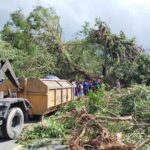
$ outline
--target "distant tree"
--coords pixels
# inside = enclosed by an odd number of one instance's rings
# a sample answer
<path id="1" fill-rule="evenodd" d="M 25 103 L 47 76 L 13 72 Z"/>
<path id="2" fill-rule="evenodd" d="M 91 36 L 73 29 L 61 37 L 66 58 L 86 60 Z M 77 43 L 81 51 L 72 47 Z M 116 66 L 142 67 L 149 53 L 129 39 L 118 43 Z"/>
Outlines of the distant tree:
<path id="1" fill-rule="evenodd" d="M 8 43 L 0 39 L 0 60 L 6 60 L 6 59 L 10 61 L 15 70 L 15 74 L 16 73 L 18 77 L 40 77 L 45 75 L 49 73 L 50 72 L 54 71 L 55 65 L 54 67 L 53 58 L 47 51 L 40 51 L 40 50 L 35 53 L 35 55 L 29 55 L 26 53 L 24 53 L 20 50 L 12 47 L 11 44 Z"/>
<path id="2" fill-rule="evenodd" d="M 15 58 L 17 54 L 17 49 L 15 49 L 11 46 L 12 45 L 4 41 L 0 38 L 0 60 L 6 60 L 7 59 L 11 60 L 15 59 Z"/>
<path id="3" fill-rule="evenodd" d="M 31 53 L 35 51 L 39 48 L 43 48 L 49 51 L 54 51 L 59 48 L 61 41 L 61 28 L 59 22 L 59 18 L 55 12 L 52 8 L 46 8 L 39 6 L 37 6 L 27 17 L 23 15 L 23 14 L 21 10 L 15 11 L 15 12 L 11 14 L 11 21 L 8 21 L 4 26 L 3 30 L 1 31 L 2 35 L 2 39 L 10 43 L 15 47 L 19 49 L 23 49 L 27 52 Z"/>
<path id="4" fill-rule="evenodd" d="M 19 64 L 24 70 L 23 73 L 17 73 L 21 76 L 44 76 L 44 75 L 57 72 L 57 65 L 62 61 L 63 55 L 63 45 L 61 39 L 62 30 L 60 26 L 59 19 L 59 18 L 53 8 L 46 8 L 39 6 L 32 10 L 28 16 L 24 15 L 21 10 L 18 10 L 14 12 L 9 16 L 11 16 L 11 20 L 6 23 L 3 28 L 1 32 L 1 36 L 3 40 L 11 44 L 13 48 L 20 50 L 19 55 L 18 60 L 16 60 L 17 64 L 15 65 Z"/>

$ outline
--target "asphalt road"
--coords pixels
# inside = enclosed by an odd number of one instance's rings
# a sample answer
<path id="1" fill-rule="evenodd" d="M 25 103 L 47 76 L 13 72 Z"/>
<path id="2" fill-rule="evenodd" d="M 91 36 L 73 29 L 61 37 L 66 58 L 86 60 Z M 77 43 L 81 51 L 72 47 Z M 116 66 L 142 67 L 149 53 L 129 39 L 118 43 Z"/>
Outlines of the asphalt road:
<path id="1" fill-rule="evenodd" d="M 16 140 L 4 140 L 0 138 L 0 150 L 19 150 L 23 149 L 21 148 L 22 146 L 16 143 Z M 26 126 L 29 126 L 35 123 L 36 123 L 40 122 L 37 120 L 33 120 L 28 123 L 24 124 L 24 128 Z"/>
<path id="2" fill-rule="evenodd" d="M 14 140 L 5 141 L 1 139 L 0 140 L 0 150 L 26 150 L 28 149 L 24 148 L 20 145 L 16 144 L 16 141 Z M 43 146 L 45 145 L 38 147 L 40 148 L 32 148 L 32 150 L 66 150 L 67 149 L 66 145 L 62 145 L 57 143 L 56 145 L 56 140 L 54 139 L 52 143 L 49 145 L 47 145 Z"/>
<path id="3" fill-rule="evenodd" d="M 6 140 L 0 139 L 0 150 L 20 150 L 21 146 L 17 144 L 15 140 Z"/>
<path id="4" fill-rule="evenodd" d="M 25 148 L 21 148 L 22 146 L 16 143 L 16 140 L 4 140 L 0 138 L 0 150 L 22 150 Z M 24 124 L 24 128 L 26 126 L 31 126 L 32 124 L 39 123 L 40 122 L 38 118 L 38 120 L 34 119 L 36 120 L 32 120 L 29 122 Z"/>

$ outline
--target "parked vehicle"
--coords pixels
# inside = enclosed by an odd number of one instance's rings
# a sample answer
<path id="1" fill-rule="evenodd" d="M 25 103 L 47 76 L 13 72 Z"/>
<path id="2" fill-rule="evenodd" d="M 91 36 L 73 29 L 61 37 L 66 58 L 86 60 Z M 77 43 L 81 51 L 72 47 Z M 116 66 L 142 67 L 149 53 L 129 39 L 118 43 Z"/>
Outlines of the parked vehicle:
<path id="1" fill-rule="evenodd" d="M 46 79 L 32 78 L 17 79 L 13 70 L 9 62 L 10 61 L 1 61 L 0 70 L 0 78 L 1 80 L 4 75 L 5 74 L 8 78 L 8 80 L 1 81 L 0 88 L 0 137 L 4 138 L 13 139 L 17 138 L 20 133 L 21 133 L 24 123 L 24 122 L 28 120 L 28 117 L 37 116 L 42 116 L 57 109 L 58 107 L 59 106 L 72 100 L 72 86 L 68 81 L 59 79 L 55 80 Z"/>

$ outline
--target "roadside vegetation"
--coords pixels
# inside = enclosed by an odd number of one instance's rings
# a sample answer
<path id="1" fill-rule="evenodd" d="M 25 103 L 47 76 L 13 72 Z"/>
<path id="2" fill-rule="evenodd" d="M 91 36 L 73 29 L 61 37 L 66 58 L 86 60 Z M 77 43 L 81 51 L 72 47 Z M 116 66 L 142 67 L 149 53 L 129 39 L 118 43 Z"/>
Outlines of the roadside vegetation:
<path id="1" fill-rule="evenodd" d="M 120 93 L 114 90 L 108 91 L 103 89 L 99 89 L 96 93 L 90 92 L 88 96 L 71 102 L 64 107 L 60 108 L 53 116 L 47 117 L 39 124 L 34 126 L 30 128 L 26 128 L 18 140 L 23 145 L 29 146 L 37 140 L 48 139 L 60 138 L 62 144 L 69 145 L 71 149 L 79 147 L 80 148 L 85 148 L 90 147 L 94 149 L 97 149 L 96 144 L 102 150 L 102 144 L 107 150 L 107 145 L 111 145 L 113 150 L 116 145 L 116 149 L 120 150 L 121 148 L 136 149 L 144 150 L 148 147 L 150 139 L 149 135 L 150 133 L 150 87 L 142 85 L 133 85 L 132 87 L 121 89 Z M 101 135 L 104 141 L 99 144 L 100 140 L 96 142 L 93 146 L 92 143 L 98 136 L 99 127 L 95 128 L 91 126 L 86 126 L 89 121 L 96 123 L 102 126 L 103 129 L 107 134 L 109 140 L 106 145 L 105 138 L 106 135 Z M 83 129 L 85 130 L 81 137 L 81 134 Z M 76 140 L 80 137 L 80 141 Z M 146 142 L 142 145 L 140 144 Z"/>

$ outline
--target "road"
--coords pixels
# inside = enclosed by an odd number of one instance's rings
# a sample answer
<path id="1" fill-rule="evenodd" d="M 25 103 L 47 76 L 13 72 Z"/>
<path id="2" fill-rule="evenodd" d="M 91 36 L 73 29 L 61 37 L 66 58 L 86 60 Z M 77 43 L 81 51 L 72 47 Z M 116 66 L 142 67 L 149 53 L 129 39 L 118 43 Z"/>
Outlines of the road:
<path id="1" fill-rule="evenodd" d="M 16 143 L 16 140 L 6 140 L 0 139 L 0 150 L 21 150 L 21 148 L 22 146 Z M 29 122 L 24 124 L 24 128 L 26 126 L 29 126 L 35 123 L 39 123 L 39 120 L 33 120 Z"/>
<path id="2" fill-rule="evenodd" d="M 22 146 L 16 143 L 16 140 L 6 140 L 0 139 L 0 150 L 22 150 L 21 146 L 22 148 Z M 24 128 L 26 126 L 31 126 L 36 123 L 36 124 L 41 122 L 39 120 L 38 118 L 38 120 L 34 119 L 36 120 L 32 120 L 29 122 L 24 124 Z M 48 116 L 52 114 L 51 112 Z"/>
<path id="3" fill-rule="evenodd" d="M 0 150 L 26 150 L 28 149 L 24 148 L 20 145 L 16 144 L 16 141 L 14 140 L 5 141 L 1 139 L 0 140 Z M 36 148 L 32 148 L 32 150 L 67 150 L 67 147 L 69 146 L 58 144 L 56 144 L 56 140 L 54 138 L 54 140 L 50 142 L 53 142 L 49 145 L 46 144 L 45 146 L 43 145 L 44 146 L 39 146 L 39 149 L 38 147 Z"/>
<path id="4" fill-rule="evenodd" d="M 20 150 L 21 149 L 21 145 L 18 145 L 15 140 L 6 140 L 8 141 L 1 139 L 0 140 L 0 150 Z"/>

